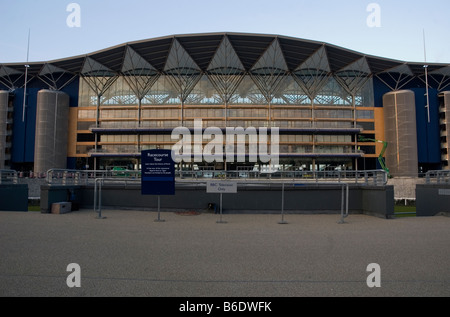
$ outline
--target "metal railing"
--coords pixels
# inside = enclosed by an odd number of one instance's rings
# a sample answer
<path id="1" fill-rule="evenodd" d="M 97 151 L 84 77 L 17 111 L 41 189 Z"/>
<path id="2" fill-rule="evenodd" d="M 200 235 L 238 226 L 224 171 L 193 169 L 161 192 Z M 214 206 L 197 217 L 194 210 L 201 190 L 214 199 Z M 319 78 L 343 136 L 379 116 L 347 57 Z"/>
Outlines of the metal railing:
<path id="1" fill-rule="evenodd" d="M 286 181 L 313 183 L 333 182 L 338 183 L 351 183 L 368 185 L 383 186 L 387 184 L 388 178 L 387 173 L 383 170 L 352 171 L 348 170 L 341 171 L 337 170 L 331 171 L 279 171 L 275 172 L 253 171 L 220 171 L 215 170 L 211 171 L 176 171 L 176 176 L 180 181 L 184 180 L 219 179 L 227 179 L 247 181 L 271 181 L 275 182 Z"/>
<path id="2" fill-rule="evenodd" d="M 18 184 L 18 175 L 17 171 L 11 170 L 6 170 L 2 169 L 4 170 L 0 170 L 0 184 Z"/>
<path id="3" fill-rule="evenodd" d="M 46 180 L 49 185 L 85 185 L 94 184 L 95 180 L 100 178 L 109 179 L 114 178 L 121 179 L 128 178 L 132 178 L 140 180 L 141 175 L 140 171 L 124 170 L 78 170 L 56 169 L 52 169 L 47 171 L 46 176 Z"/>
<path id="4" fill-rule="evenodd" d="M 96 219 L 105 219 L 106 217 L 102 216 L 102 187 L 106 185 L 110 186 L 114 184 L 119 186 L 136 185 L 140 185 L 136 178 L 126 178 L 122 179 L 114 178 L 98 178 L 94 180 L 94 196 L 93 207 L 94 211 L 97 215 Z M 259 189 L 261 185 L 268 186 L 273 190 L 278 190 L 281 194 L 280 210 L 281 220 L 278 224 L 286 224 L 285 217 L 285 191 L 288 189 L 302 190 L 303 186 L 298 186 L 304 184 L 297 184 L 294 182 L 282 182 L 261 184 L 261 182 L 249 181 L 250 182 L 241 183 L 233 181 L 237 183 L 238 191 L 257 186 Z M 340 217 L 339 224 L 344 224 L 346 219 L 349 215 L 349 206 L 350 184 L 346 183 L 317 183 L 311 185 L 319 187 L 336 186 L 341 187 Z M 186 181 L 178 184 L 182 187 L 189 187 L 194 186 L 200 190 L 207 191 L 207 181 Z M 227 222 L 222 220 L 222 193 L 220 193 L 220 219 L 217 223 L 225 223 Z M 160 219 L 160 198 L 158 195 L 158 219 L 154 221 L 165 221 Z"/>
<path id="5" fill-rule="evenodd" d="M 439 184 L 450 184 L 450 170 L 440 170 L 438 171 L 428 171 L 426 174 L 426 184 L 434 184 L 432 183 Z"/>
<path id="6" fill-rule="evenodd" d="M 102 186 L 104 186 L 106 181 L 110 184 L 113 183 L 117 183 L 120 185 L 136 184 L 140 184 L 136 178 L 130 178 L 132 179 L 126 178 L 121 179 L 119 178 L 105 178 L 101 177 L 103 178 L 96 178 L 94 181 L 94 212 L 98 214 L 98 219 L 103 219 L 102 212 Z"/>
<path id="7" fill-rule="evenodd" d="M 383 186 L 387 184 L 388 178 L 387 173 L 383 170 L 351 171 L 352 170 L 314 171 L 279 171 L 270 173 L 262 171 L 225 171 L 213 170 L 191 171 L 183 171 L 177 170 L 175 174 L 177 182 L 192 181 L 204 181 L 214 179 L 221 179 L 236 180 L 244 182 L 254 181 L 265 182 L 282 182 L 287 181 L 309 183 L 322 183 L 326 182 L 341 183 L 351 183 L 364 185 Z M 51 185 L 93 185 L 96 179 L 102 178 L 109 179 L 133 179 L 140 180 L 141 172 L 133 170 L 121 170 L 117 171 L 113 170 L 105 171 L 72 170 L 52 169 L 47 172 L 47 183 Z"/>

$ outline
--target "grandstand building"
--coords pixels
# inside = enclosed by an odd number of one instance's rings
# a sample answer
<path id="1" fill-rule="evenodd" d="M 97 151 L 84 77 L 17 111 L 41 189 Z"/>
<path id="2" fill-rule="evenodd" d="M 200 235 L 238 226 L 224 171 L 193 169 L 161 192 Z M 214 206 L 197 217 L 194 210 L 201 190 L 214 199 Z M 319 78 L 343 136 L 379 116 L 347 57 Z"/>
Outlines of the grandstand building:
<path id="1" fill-rule="evenodd" d="M 450 126 L 450 65 L 400 61 L 363 54 L 325 43 L 275 35 L 228 33 L 213 33 L 170 36 L 123 44 L 85 55 L 44 62 L 0 64 L 0 168 L 41 173 L 53 168 L 103 170 L 115 168 L 139 169 L 141 151 L 151 149 L 171 149 L 176 142 L 170 135 L 175 127 L 194 128 L 194 120 L 202 118 L 203 127 L 256 127 L 279 128 L 279 170 L 369 170 L 387 168 L 393 176 L 414 176 L 429 170 L 448 169 Z M 226 170 L 261 170 L 267 167 L 267 162 L 182 162 L 176 167 L 185 170 L 207 169 Z"/>

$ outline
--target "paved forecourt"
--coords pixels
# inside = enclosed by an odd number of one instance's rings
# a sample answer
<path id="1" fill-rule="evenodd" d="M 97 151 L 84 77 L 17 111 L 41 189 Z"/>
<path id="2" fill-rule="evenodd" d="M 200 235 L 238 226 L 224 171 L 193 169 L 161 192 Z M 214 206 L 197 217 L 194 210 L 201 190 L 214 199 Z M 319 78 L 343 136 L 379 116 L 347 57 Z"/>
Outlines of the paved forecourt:
<path id="1" fill-rule="evenodd" d="M 161 212 L 162 222 L 155 222 L 158 216 L 155 212 L 131 210 L 103 210 L 102 214 L 107 219 L 98 219 L 92 210 L 83 210 L 61 215 L 52 214 L 0 212 L 0 296 L 88 296 L 243 297 L 366 296 L 450 296 L 450 217 L 382 219 L 364 215 L 350 215 L 344 224 L 338 224 L 341 215 L 285 215 L 286 224 L 279 224 L 282 215 L 269 215 L 223 214 L 223 223 L 217 223 L 220 215 L 207 213 L 187 213 Z M 74 271 L 66 269 L 71 262 L 79 265 L 80 287 L 69 288 L 67 279 Z M 379 276 L 366 269 L 372 262 L 379 265 Z M 370 288 L 367 283 L 368 277 L 370 281 L 378 280 L 382 286 Z"/>

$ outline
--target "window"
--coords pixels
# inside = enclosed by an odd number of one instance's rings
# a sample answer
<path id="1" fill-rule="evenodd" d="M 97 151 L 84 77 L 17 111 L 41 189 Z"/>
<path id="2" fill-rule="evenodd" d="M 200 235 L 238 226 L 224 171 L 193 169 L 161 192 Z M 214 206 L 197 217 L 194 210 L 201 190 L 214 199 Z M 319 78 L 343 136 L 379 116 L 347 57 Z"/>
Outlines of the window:
<path id="1" fill-rule="evenodd" d="M 374 119 L 374 111 L 372 110 L 357 110 L 356 113 L 358 119 Z"/>

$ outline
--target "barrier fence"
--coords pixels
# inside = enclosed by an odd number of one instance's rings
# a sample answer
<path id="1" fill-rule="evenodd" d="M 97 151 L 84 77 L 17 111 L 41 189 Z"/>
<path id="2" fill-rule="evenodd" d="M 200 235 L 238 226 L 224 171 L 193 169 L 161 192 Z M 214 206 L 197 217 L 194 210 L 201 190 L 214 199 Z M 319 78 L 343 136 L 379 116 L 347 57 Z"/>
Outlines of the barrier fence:
<path id="1" fill-rule="evenodd" d="M 1 171 L 0 169 L 0 184 L 18 184 L 18 172 L 13 170 L 6 170 L 2 169 Z"/>
<path id="2" fill-rule="evenodd" d="M 135 178 L 127 178 L 123 179 L 111 178 L 97 178 L 94 182 L 94 200 L 93 205 L 94 211 L 97 215 L 97 219 L 106 219 L 102 215 L 102 187 L 106 185 L 110 186 L 115 184 L 116 185 L 124 186 L 129 185 L 138 185 L 141 183 Z M 340 216 L 339 224 L 344 224 L 349 214 L 349 200 L 350 184 L 346 183 L 327 183 L 317 183 L 312 185 L 324 189 L 331 186 L 336 186 L 341 187 Z M 280 193 L 280 210 L 281 220 L 277 223 L 282 224 L 288 224 L 285 220 L 285 212 L 284 208 L 285 200 L 285 193 L 286 189 L 292 189 L 301 190 L 304 184 L 300 184 L 293 182 L 278 182 L 274 183 L 269 183 L 269 187 L 273 190 L 278 190 Z M 207 191 L 207 181 L 200 182 L 198 181 L 185 181 L 177 183 L 179 188 L 193 186 L 200 190 Z M 249 182 L 242 183 L 236 182 L 238 191 L 254 187 L 267 186 L 267 183 L 263 184 L 260 182 Z M 222 220 L 222 209 L 223 200 L 222 193 L 220 193 L 220 204 L 219 208 L 220 212 L 220 218 L 216 223 L 225 223 L 227 222 Z M 160 198 L 158 195 L 158 217 L 155 221 L 160 222 L 164 222 L 160 217 Z M 223 181 L 227 182 L 228 180 Z"/>
<path id="3" fill-rule="evenodd" d="M 426 183 L 429 184 L 450 184 L 450 170 L 441 170 L 439 171 L 430 171 L 426 173 Z"/>
<path id="4" fill-rule="evenodd" d="M 191 181 L 201 181 L 217 179 L 230 180 L 235 180 L 245 182 L 251 182 L 255 181 L 267 183 L 268 182 L 282 182 L 286 181 L 312 183 L 322 183 L 326 182 L 339 183 L 349 183 L 378 186 L 386 186 L 388 179 L 388 174 L 383 170 L 351 171 L 347 170 L 339 171 L 280 171 L 272 173 L 268 173 L 257 171 L 220 171 L 214 170 L 206 171 L 175 171 L 176 182 Z M 46 178 L 48 185 L 93 185 L 97 179 L 136 179 L 140 180 L 141 172 L 133 170 L 109 171 L 66 170 L 56 169 L 52 169 L 47 172 Z"/>

